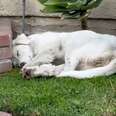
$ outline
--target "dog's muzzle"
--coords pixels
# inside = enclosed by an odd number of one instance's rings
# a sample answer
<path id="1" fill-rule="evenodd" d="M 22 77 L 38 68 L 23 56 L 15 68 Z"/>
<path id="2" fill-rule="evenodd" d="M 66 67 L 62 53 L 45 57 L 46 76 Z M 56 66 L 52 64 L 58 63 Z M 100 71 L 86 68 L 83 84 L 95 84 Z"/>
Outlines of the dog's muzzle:
<path id="1" fill-rule="evenodd" d="M 21 68 L 27 63 L 23 62 L 20 64 L 20 68 Z"/>

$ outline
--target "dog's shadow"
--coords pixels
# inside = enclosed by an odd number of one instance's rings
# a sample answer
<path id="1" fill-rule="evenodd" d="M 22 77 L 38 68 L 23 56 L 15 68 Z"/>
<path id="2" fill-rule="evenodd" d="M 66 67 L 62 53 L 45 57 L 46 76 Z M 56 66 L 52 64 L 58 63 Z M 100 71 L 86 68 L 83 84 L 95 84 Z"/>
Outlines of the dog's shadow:
<path id="1" fill-rule="evenodd" d="M 38 76 L 27 79 L 28 78 L 22 78 L 25 80 L 31 80 L 40 81 L 43 80 L 41 81 L 47 80 L 56 79 L 56 77 L 54 76 L 44 76 L 40 75 L 42 76 Z"/>

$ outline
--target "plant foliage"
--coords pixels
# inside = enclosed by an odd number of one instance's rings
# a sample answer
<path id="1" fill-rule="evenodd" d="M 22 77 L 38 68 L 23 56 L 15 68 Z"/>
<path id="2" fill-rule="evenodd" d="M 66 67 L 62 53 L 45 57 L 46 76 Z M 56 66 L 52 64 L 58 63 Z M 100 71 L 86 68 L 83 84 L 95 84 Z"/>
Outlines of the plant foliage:
<path id="1" fill-rule="evenodd" d="M 45 6 L 43 10 L 42 10 L 43 12 L 52 13 L 62 13 L 62 17 L 65 18 L 78 18 L 88 16 L 88 13 L 94 8 L 98 7 L 99 5 L 102 1 L 103 0 L 39 0 L 39 2 Z"/>

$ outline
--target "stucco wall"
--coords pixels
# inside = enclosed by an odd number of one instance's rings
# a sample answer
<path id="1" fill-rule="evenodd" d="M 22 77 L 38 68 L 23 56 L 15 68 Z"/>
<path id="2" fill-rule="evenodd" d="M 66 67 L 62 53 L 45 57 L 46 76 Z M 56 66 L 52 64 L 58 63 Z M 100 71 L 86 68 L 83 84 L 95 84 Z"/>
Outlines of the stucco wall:
<path id="1" fill-rule="evenodd" d="M 93 11 L 90 17 L 97 18 L 109 18 L 116 19 L 116 0 L 103 0 L 103 1 L 99 8 L 98 8 L 94 10 Z M 22 14 L 22 0 L 0 0 L 0 15 L 3 16 L 21 16 Z M 26 9 L 26 14 L 30 16 L 47 16 L 45 15 L 49 16 L 48 14 L 43 14 L 40 12 L 40 8 L 41 6 L 38 1 L 39 0 L 26 0 L 27 4 Z M 55 15 L 51 15 L 50 13 L 50 16 L 54 16 Z"/>
<path id="2" fill-rule="evenodd" d="M 44 14 L 40 12 L 40 10 L 42 6 L 38 1 L 39 0 L 26 0 L 26 15 L 31 17 L 27 17 L 26 20 L 26 32 L 30 34 L 31 33 L 37 33 L 43 31 L 71 31 L 80 30 L 80 22 L 77 20 L 76 19 L 72 20 L 61 20 L 58 18 L 56 17 L 59 15 L 55 14 Z M 116 36 L 116 0 L 103 0 L 102 4 L 101 4 L 98 8 L 94 9 L 90 16 L 90 17 L 88 20 L 88 25 L 89 29 L 99 32 L 104 33 L 115 34 Z M 20 17 L 13 17 L 14 16 L 21 16 L 22 14 L 22 0 L 0 0 L 0 16 L 5 16 L 5 17 L 11 19 L 12 22 L 13 32 L 17 34 L 17 33 L 21 33 L 22 25 L 22 21 Z M 6 16 L 11 16 L 11 17 L 6 17 Z"/>
<path id="3" fill-rule="evenodd" d="M 22 0 L 0 0 L 0 15 L 3 16 L 21 16 L 22 14 Z M 26 15 L 33 16 L 45 16 L 45 14 L 42 14 L 40 11 L 40 10 L 42 7 L 42 5 L 37 1 L 39 0 L 26 0 Z"/>

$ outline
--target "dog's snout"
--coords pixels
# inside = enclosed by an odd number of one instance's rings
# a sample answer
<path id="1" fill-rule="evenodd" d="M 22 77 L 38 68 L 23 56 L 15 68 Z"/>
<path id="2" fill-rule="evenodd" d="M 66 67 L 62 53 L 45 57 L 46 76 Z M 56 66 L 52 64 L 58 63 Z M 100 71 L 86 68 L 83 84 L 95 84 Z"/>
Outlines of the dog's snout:
<path id="1" fill-rule="evenodd" d="M 20 64 L 20 68 L 21 68 L 27 63 L 23 62 Z"/>

